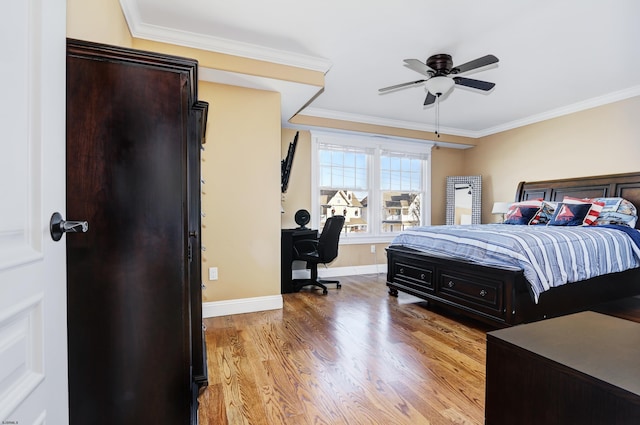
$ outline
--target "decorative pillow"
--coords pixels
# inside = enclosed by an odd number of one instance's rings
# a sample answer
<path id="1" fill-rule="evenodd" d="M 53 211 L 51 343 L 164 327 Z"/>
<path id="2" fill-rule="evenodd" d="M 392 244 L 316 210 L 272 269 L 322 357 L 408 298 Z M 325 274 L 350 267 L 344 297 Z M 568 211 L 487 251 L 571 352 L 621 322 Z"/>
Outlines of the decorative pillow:
<path id="1" fill-rule="evenodd" d="M 637 221 L 637 209 L 631 202 L 623 198 L 617 197 L 613 197 L 609 198 L 596 198 L 597 201 L 604 203 L 604 206 L 598 218 L 594 224 L 599 225 L 613 224 L 624 225 L 634 228 Z"/>
<path id="2" fill-rule="evenodd" d="M 608 198 L 597 198 L 597 200 L 604 203 L 605 204 L 601 212 L 618 212 L 618 209 L 623 200 L 623 198 L 617 197 L 610 197 Z M 629 214 L 629 211 L 624 212 Z"/>
<path id="3" fill-rule="evenodd" d="M 537 212 L 539 210 L 542 204 L 542 198 L 537 199 L 533 199 L 524 201 L 517 202 L 510 204 L 509 208 L 505 216 L 504 224 L 533 224 L 528 222 L 535 218 L 535 214 L 527 220 L 527 223 L 513 222 L 516 221 L 522 221 L 525 219 L 518 218 L 523 216 L 526 217 L 530 214 L 527 212 L 520 211 L 520 209 L 526 209 L 527 211 L 531 208 L 535 208 Z M 509 221 L 512 215 L 514 220 L 515 221 Z"/>
<path id="4" fill-rule="evenodd" d="M 558 226 L 579 226 L 583 225 L 585 219 L 589 213 L 592 204 L 580 204 L 564 203 L 558 203 L 558 206 L 552 218 L 547 225 Z"/>
<path id="5" fill-rule="evenodd" d="M 510 207 L 505 219 L 504 224 L 526 225 L 531 224 L 532 219 L 534 219 L 538 213 L 539 209 L 537 206 L 517 206 L 514 208 Z"/>
<path id="6" fill-rule="evenodd" d="M 557 203 L 547 202 L 548 201 L 543 201 L 535 217 L 531 220 L 530 224 L 534 225 L 537 224 L 547 224 L 552 218 L 554 213 L 557 208 Z"/>
<path id="7" fill-rule="evenodd" d="M 583 224 L 587 225 L 591 225 L 595 222 L 604 206 L 604 202 L 594 200 L 596 199 L 582 198 L 583 199 L 565 196 L 562 203 L 569 204 L 590 204 L 590 208 L 588 213 L 584 220 Z"/>

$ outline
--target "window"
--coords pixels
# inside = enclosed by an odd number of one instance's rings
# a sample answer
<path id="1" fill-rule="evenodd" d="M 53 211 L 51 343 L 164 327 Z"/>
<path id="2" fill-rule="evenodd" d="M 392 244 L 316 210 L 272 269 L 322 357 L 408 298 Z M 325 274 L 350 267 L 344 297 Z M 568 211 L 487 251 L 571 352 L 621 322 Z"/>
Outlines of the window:
<path id="1" fill-rule="evenodd" d="M 430 169 L 429 164 L 432 143 L 424 141 L 411 141 L 403 139 L 320 132 L 312 131 L 312 226 L 321 229 L 327 218 L 333 215 L 344 215 L 346 219 L 341 242 L 354 243 L 388 241 L 401 230 L 430 223 L 429 182 Z"/>
<path id="2" fill-rule="evenodd" d="M 421 204 L 423 189 L 423 160 L 415 155 L 398 152 L 382 151 L 380 158 L 380 184 L 382 213 L 381 218 L 381 233 L 393 232 L 421 225 Z"/>
<path id="3" fill-rule="evenodd" d="M 319 184 L 320 226 L 324 225 L 325 220 L 334 215 L 345 215 L 345 233 L 367 232 L 368 224 L 361 211 L 366 208 L 369 195 L 369 183 L 368 172 L 371 155 L 370 149 L 336 145 L 324 143 L 318 148 L 319 168 Z"/>

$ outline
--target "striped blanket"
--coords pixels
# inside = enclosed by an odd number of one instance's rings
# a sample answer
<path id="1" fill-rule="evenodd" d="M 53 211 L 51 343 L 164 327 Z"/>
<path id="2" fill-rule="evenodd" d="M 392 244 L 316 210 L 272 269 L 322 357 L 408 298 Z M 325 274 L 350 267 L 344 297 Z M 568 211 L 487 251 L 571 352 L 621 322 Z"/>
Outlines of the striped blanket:
<path id="1" fill-rule="evenodd" d="M 536 303 L 542 291 L 567 283 L 580 281 L 605 274 L 623 271 L 640 266 L 640 232 L 634 229 L 617 226 L 539 226 L 487 224 L 482 225 L 434 226 L 420 227 L 405 231 L 393 239 L 392 245 L 400 245 L 419 250 L 434 256 L 461 260 L 481 265 L 492 266 L 505 269 L 523 270 L 525 278 L 530 282 Z"/>

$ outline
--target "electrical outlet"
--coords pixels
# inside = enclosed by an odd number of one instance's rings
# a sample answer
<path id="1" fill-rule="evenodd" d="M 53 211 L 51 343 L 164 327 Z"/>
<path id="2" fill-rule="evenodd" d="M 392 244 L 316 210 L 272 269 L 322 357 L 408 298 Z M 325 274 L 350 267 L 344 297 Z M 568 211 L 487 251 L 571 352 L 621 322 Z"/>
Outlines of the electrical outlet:
<path id="1" fill-rule="evenodd" d="M 209 270 L 209 280 L 213 281 L 214 280 L 218 280 L 218 268 L 216 267 L 210 267 Z"/>
<path id="2" fill-rule="evenodd" d="M 370 247 L 370 251 L 372 254 L 376 253 L 376 245 L 371 245 Z"/>

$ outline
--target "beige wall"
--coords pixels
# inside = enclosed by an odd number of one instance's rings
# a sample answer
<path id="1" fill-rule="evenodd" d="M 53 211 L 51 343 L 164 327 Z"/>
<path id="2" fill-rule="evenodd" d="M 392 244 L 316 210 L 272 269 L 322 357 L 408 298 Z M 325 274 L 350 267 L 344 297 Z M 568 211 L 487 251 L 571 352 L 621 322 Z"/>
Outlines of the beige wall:
<path id="1" fill-rule="evenodd" d="M 640 96 L 489 136 L 478 140 L 477 146 L 464 152 L 465 174 L 483 176 L 483 223 L 496 221 L 490 213 L 494 201 L 513 201 L 518 183 L 522 181 L 542 180 L 640 171 Z"/>
<path id="2" fill-rule="evenodd" d="M 447 176 L 461 176 L 468 175 L 464 167 L 465 154 L 466 150 L 443 148 L 435 148 L 432 150 L 431 179 L 431 189 L 432 193 L 431 198 L 432 202 L 431 221 L 432 225 L 442 225 L 446 223 L 446 180 Z"/>
<path id="3" fill-rule="evenodd" d="M 67 37 L 71 38 L 126 47 L 131 47 L 132 43 L 132 38 L 118 0 L 67 0 Z"/>
<path id="4" fill-rule="evenodd" d="M 199 87 L 199 97 L 210 103 L 205 149 L 202 154 L 202 173 L 204 181 L 202 200 L 202 209 L 206 216 L 202 219 L 203 253 L 204 301 L 223 300 L 280 294 L 280 151 L 281 139 L 280 116 L 280 97 L 278 93 L 200 82 Z M 218 266 L 219 280 L 209 282 L 207 269 Z"/>

